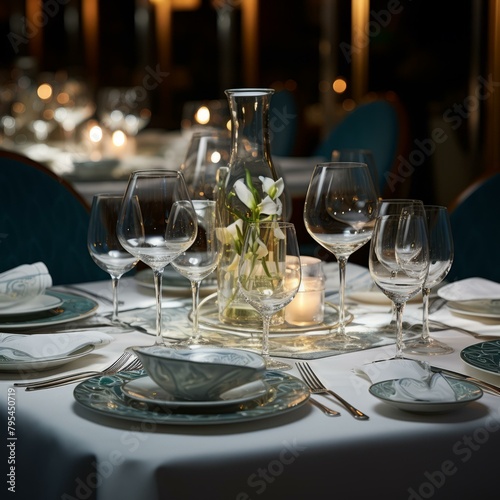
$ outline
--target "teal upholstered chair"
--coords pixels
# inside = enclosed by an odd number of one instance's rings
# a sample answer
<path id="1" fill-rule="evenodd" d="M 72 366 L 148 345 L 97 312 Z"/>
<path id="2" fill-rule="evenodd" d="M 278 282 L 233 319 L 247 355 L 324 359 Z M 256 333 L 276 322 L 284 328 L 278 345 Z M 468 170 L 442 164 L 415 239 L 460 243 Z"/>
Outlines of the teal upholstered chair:
<path id="1" fill-rule="evenodd" d="M 500 282 L 500 263 L 498 258 L 500 245 L 500 206 L 499 202 L 500 194 L 500 172 L 480 180 L 472 185 L 461 195 L 450 209 L 450 220 L 454 242 L 454 261 L 446 281 L 453 281 L 473 277 L 481 277 L 495 281 Z"/>
<path id="2" fill-rule="evenodd" d="M 398 154 L 402 149 L 406 140 L 406 122 L 403 110 L 397 100 L 379 99 L 359 105 L 334 127 L 316 149 L 314 155 L 323 157 L 330 162 L 333 150 L 354 149 L 368 150 L 372 152 L 375 162 L 378 175 L 380 193 L 385 197 L 395 197 L 402 194 L 392 192 L 387 182 L 387 174 L 395 169 Z"/>
<path id="3" fill-rule="evenodd" d="M 0 150 L 0 273 L 19 265 L 41 261 L 46 264 L 52 277 L 54 285 L 109 279 L 108 275 L 93 262 L 88 252 L 86 240 L 89 217 L 89 207 L 82 197 L 65 181 L 40 164 L 16 153 Z"/>

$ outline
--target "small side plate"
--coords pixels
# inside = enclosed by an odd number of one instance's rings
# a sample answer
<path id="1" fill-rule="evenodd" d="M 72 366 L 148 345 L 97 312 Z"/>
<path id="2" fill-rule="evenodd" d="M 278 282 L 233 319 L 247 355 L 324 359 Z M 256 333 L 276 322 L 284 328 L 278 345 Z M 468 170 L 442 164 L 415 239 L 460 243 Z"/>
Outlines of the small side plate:
<path id="1" fill-rule="evenodd" d="M 457 396 L 457 400 L 439 401 L 421 401 L 417 400 L 413 401 L 394 399 L 395 390 L 394 386 L 397 380 L 391 380 L 383 381 L 373 384 L 369 389 L 370 393 L 385 403 L 404 411 L 419 413 L 441 413 L 455 410 L 465 405 L 482 397 L 483 391 L 476 385 L 471 382 L 456 379 L 446 376 L 447 380 L 454 390 Z"/>

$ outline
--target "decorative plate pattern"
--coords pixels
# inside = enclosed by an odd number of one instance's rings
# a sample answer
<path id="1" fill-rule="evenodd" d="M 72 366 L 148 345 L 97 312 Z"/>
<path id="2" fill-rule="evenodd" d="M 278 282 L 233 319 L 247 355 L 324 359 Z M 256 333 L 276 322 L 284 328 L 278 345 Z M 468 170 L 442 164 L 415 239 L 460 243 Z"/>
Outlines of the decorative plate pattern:
<path id="1" fill-rule="evenodd" d="M 498 340 L 491 340 L 468 346 L 461 351 L 460 356 L 463 361 L 473 367 L 489 373 L 500 374 L 500 339 Z"/>
<path id="2" fill-rule="evenodd" d="M 59 324 L 78 320 L 92 315 L 97 311 L 98 303 L 93 300 L 83 296 L 64 292 L 54 291 L 46 291 L 47 295 L 53 296 L 62 300 L 61 306 L 45 311 L 28 315 L 4 317 L 0 318 L 0 330 L 15 330 L 40 327 Z"/>
<path id="3" fill-rule="evenodd" d="M 456 395 L 457 400 L 443 401 L 431 401 L 433 402 L 414 400 L 416 401 L 398 400 L 393 398 L 395 392 L 394 385 L 396 381 L 392 380 L 382 381 L 372 385 L 369 389 L 370 393 L 382 401 L 401 410 L 418 413 L 439 413 L 451 411 L 459 408 L 482 397 L 483 393 L 479 387 L 471 382 L 455 379 L 450 377 L 446 377 L 448 382 L 452 387 Z"/>
<path id="4" fill-rule="evenodd" d="M 244 422 L 277 416 L 295 409 L 306 403 L 310 394 L 308 388 L 300 379 L 285 373 L 272 371 L 266 372 L 263 379 L 270 387 L 270 396 L 261 403 L 254 407 L 248 408 L 244 405 L 237 411 L 226 413 L 209 413 L 177 412 L 129 399 L 122 390 L 122 384 L 146 375 L 144 370 L 132 372 L 122 372 L 112 376 L 95 377 L 79 384 L 74 390 L 74 396 L 77 402 L 88 409 L 103 415 L 127 420 L 176 425 L 209 425 Z"/>

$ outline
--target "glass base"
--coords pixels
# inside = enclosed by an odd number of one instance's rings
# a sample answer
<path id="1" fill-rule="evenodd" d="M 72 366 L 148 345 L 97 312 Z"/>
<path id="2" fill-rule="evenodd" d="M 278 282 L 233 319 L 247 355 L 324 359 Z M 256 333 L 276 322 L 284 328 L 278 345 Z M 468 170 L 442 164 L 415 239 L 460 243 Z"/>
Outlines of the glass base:
<path id="1" fill-rule="evenodd" d="M 267 356 L 264 356 L 267 371 L 268 370 L 282 370 L 280 371 L 288 370 L 292 369 L 292 366 L 288 364 L 271 357 Z"/>
<path id="2" fill-rule="evenodd" d="M 187 339 L 182 340 L 175 343 L 175 347 L 188 347 L 205 346 L 209 347 L 212 346 L 217 347 L 221 347 L 222 343 L 213 340 L 209 340 L 201 336 L 191 337 Z"/>
<path id="3" fill-rule="evenodd" d="M 404 353 L 416 354 L 425 355 L 442 355 L 454 353 L 454 349 L 450 346 L 435 339 L 430 338 L 424 339 L 420 338 L 412 341 L 405 342 L 403 349 Z"/>

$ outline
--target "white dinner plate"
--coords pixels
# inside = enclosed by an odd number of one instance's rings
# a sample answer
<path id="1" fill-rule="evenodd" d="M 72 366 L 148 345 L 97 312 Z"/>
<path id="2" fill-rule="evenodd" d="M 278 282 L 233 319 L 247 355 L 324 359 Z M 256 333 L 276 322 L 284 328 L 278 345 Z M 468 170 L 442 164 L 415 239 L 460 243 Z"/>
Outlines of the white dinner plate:
<path id="1" fill-rule="evenodd" d="M 245 422 L 278 416 L 294 410 L 302 406 L 308 401 L 310 392 L 304 382 L 296 377 L 279 371 L 266 371 L 262 380 L 270 387 L 270 396 L 254 407 L 228 412 L 204 413 L 190 412 L 175 412 L 170 409 L 153 408 L 133 400 L 126 396 L 123 390 L 123 384 L 145 376 L 145 370 L 133 372 L 123 372 L 113 375 L 92 378 L 77 385 L 74 390 L 74 396 L 77 402 L 84 407 L 105 416 L 134 421 L 176 425 L 217 425 L 231 423 Z"/>
<path id="2" fill-rule="evenodd" d="M 57 308 L 53 308 L 46 311 L 42 311 L 28 315 L 12 315 L 0 317 L 0 330 L 7 330 L 34 329 L 41 327 L 61 324 L 85 318 L 94 314 L 98 308 L 98 303 L 90 298 L 71 293 L 55 291 L 47 291 L 47 295 L 53 296 L 62 302 Z M 36 329 L 29 332 L 36 333 Z"/>
<path id="3" fill-rule="evenodd" d="M 257 380 L 241 386 L 229 390 L 221 394 L 218 399 L 209 401 L 193 401 L 177 400 L 165 390 L 158 386 L 148 375 L 131 381 L 124 384 L 122 388 L 123 393 L 132 399 L 150 405 L 154 405 L 164 409 L 173 410 L 207 412 L 222 411 L 224 412 L 237 410 L 244 405 L 248 407 L 264 402 L 270 393 L 270 387 L 262 380 Z"/>
<path id="4" fill-rule="evenodd" d="M 500 340 L 492 340 L 471 345 L 463 349 L 460 354 L 461 359 L 470 366 L 491 374 L 500 375 Z"/>
<path id="5" fill-rule="evenodd" d="M 190 281 L 186 278 L 178 273 L 175 269 L 168 265 L 164 270 L 162 282 L 162 292 L 172 292 L 184 295 L 192 295 Z M 152 269 L 145 269 L 136 273 L 134 277 L 138 284 L 147 288 L 154 289 L 154 277 Z M 217 291 L 217 283 L 208 277 L 200 284 L 200 296 L 208 295 Z"/>
<path id="6" fill-rule="evenodd" d="M 69 354 L 65 354 L 64 356 L 56 356 L 48 358 L 34 358 L 27 356 L 26 358 L 13 360 L 7 359 L 0 355 L 0 372 L 25 372 L 25 373 L 52 369 L 52 368 L 64 365 L 89 354 L 95 349 L 95 345 L 86 345 Z"/>
<path id="7" fill-rule="evenodd" d="M 19 315 L 25 315 L 45 311 L 56 308 L 62 304 L 63 300 L 59 297 L 52 295 L 44 294 L 35 297 L 28 301 L 5 308 L 0 309 L 0 317 Z"/>
<path id="8" fill-rule="evenodd" d="M 456 396 L 456 400 L 430 401 L 424 401 L 420 400 L 410 401 L 406 399 L 402 400 L 394 399 L 395 390 L 394 386 L 399 380 L 389 380 L 378 382 L 369 387 L 369 391 L 372 395 L 384 402 L 401 410 L 418 413 L 440 413 L 452 411 L 480 398 L 483 394 L 482 390 L 476 385 L 468 381 L 455 379 L 450 377 L 446 377 L 448 382 L 454 390 Z"/>
<path id="9" fill-rule="evenodd" d="M 448 309 L 452 311 L 460 314 L 478 317 L 500 319 L 500 300 L 491 300 L 485 299 L 483 300 L 451 301 L 447 303 Z"/>

